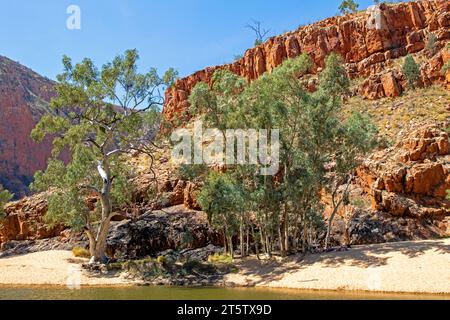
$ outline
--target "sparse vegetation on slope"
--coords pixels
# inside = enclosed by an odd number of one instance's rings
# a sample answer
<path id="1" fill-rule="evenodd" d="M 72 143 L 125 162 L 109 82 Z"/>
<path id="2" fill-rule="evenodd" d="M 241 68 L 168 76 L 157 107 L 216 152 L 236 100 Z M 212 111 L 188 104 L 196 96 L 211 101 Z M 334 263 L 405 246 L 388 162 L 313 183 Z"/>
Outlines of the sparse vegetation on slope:
<path id="1" fill-rule="evenodd" d="M 394 99 L 390 98 L 385 98 L 374 101 L 369 101 L 357 96 L 351 98 L 343 105 L 344 117 L 350 116 L 352 112 L 357 111 L 368 115 L 378 127 L 381 134 L 392 142 L 397 141 L 397 134 L 404 129 L 410 129 L 418 126 L 418 124 L 426 122 L 443 122 L 449 119 L 450 114 L 449 110 L 450 92 L 438 85 L 425 88 L 419 88 L 405 92 L 403 95 Z"/>

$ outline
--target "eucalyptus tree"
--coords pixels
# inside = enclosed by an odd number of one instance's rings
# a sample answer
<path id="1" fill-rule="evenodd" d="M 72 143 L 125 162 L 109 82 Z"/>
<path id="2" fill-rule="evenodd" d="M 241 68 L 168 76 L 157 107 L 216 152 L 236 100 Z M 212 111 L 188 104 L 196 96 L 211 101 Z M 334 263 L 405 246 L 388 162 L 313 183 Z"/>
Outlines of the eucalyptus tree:
<path id="1" fill-rule="evenodd" d="M 341 13 L 345 15 L 351 13 L 355 13 L 358 11 L 359 5 L 358 3 L 353 0 L 343 0 L 339 6 L 339 10 Z"/>
<path id="2" fill-rule="evenodd" d="M 202 208 L 207 214 L 211 225 L 218 230 L 222 229 L 223 233 L 225 248 L 225 252 L 230 254 L 233 259 L 234 253 L 233 237 L 239 229 L 239 211 L 243 209 L 244 200 L 241 188 L 235 180 L 230 175 L 212 171 L 209 173 L 204 186 L 198 196 L 198 202 Z"/>
<path id="3" fill-rule="evenodd" d="M 64 72 L 57 77 L 58 82 L 55 86 L 57 96 L 51 102 L 52 113 L 44 116 L 32 132 L 32 136 L 35 141 L 42 141 L 47 134 L 53 137 L 53 152 L 47 168 L 44 172 L 37 172 L 32 187 L 35 191 L 51 189 L 46 220 L 50 224 L 62 223 L 76 229 L 85 231 L 89 239 L 91 262 L 106 262 L 106 242 L 111 220 L 118 214 L 112 209 L 125 203 L 130 199 L 131 187 L 128 180 L 133 170 L 126 164 L 130 153 L 145 153 L 150 157 L 149 171 L 153 163 L 154 139 L 159 126 L 160 108 L 163 102 L 161 90 L 172 83 L 177 74 L 171 68 L 161 78 L 155 68 L 144 74 L 139 73 L 137 65 L 139 57 L 137 50 L 128 50 L 123 55 L 119 55 L 111 62 L 106 64 L 99 70 L 90 59 L 85 59 L 80 63 L 74 65 L 68 56 L 63 57 Z M 97 208 L 93 213 L 88 209 L 84 200 L 88 195 L 94 195 L 99 199 Z M 72 159 L 66 163 L 57 158 L 63 150 L 70 150 Z"/>
<path id="4" fill-rule="evenodd" d="M 263 44 L 270 32 L 270 29 L 268 30 L 262 27 L 262 25 L 260 21 L 252 20 L 252 22 L 246 25 L 246 27 L 255 33 L 255 40 L 254 45 L 257 46 Z"/>
<path id="5" fill-rule="evenodd" d="M 365 155 L 376 147 L 378 143 L 378 130 L 367 116 L 357 113 L 353 113 L 343 124 L 339 129 L 335 139 L 336 149 L 333 158 L 332 168 L 327 177 L 327 181 L 326 188 L 331 195 L 332 212 L 329 218 L 325 240 L 324 247 L 328 249 L 334 219 L 342 205 L 348 204 L 351 183 L 353 182 L 356 168 L 362 163 Z"/>
<path id="6" fill-rule="evenodd" d="M 219 70 L 214 73 L 211 87 L 204 83 L 200 83 L 195 86 L 189 98 L 190 106 L 191 104 L 190 113 L 196 117 L 200 117 L 207 127 L 219 129 L 224 141 L 228 141 L 236 137 L 226 135 L 229 130 L 246 128 L 249 124 L 243 99 L 242 100 L 243 93 L 248 86 L 248 82 L 244 79 L 226 70 Z M 241 255 L 245 256 L 247 251 L 244 246 L 245 242 L 245 233 L 249 239 L 249 216 L 245 210 L 242 210 L 242 204 L 239 204 L 237 208 L 230 209 L 234 214 L 223 216 L 221 221 L 232 226 L 238 221 L 239 227 Z M 228 165 L 227 170 L 232 173 L 233 177 L 241 181 L 241 186 L 244 188 L 249 177 L 254 175 L 255 167 L 249 166 L 242 166 Z M 246 193 L 245 192 L 241 194 L 242 198 Z M 216 199 L 220 202 L 220 196 Z M 233 229 L 227 228 L 228 232 Z M 226 239 L 226 243 L 231 241 Z"/>

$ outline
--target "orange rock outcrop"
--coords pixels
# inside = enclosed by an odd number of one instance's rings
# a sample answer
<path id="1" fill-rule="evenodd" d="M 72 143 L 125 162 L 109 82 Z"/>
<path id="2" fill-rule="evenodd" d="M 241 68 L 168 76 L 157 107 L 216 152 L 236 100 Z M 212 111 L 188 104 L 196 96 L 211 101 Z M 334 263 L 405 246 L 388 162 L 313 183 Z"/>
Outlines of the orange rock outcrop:
<path id="1" fill-rule="evenodd" d="M 4 243 L 11 240 L 33 240 L 51 238 L 59 235 L 64 228 L 62 227 L 50 227 L 44 223 L 44 217 L 47 211 L 47 200 L 45 194 L 39 194 L 32 197 L 25 198 L 19 201 L 11 203 L 6 205 L 5 210 L 6 216 L 0 225 L 0 244 Z"/>
<path id="2" fill-rule="evenodd" d="M 435 218 L 450 216 L 450 201 L 446 200 L 446 191 L 450 189 L 450 166 L 448 165 L 450 157 L 450 146 L 448 134 L 437 125 L 428 125 L 406 135 L 406 138 L 393 147 L 375 153 L 367 159 L 358 171 L 361 183 L 372 197 L 373 209 L 383 211 L 395 216 L 405 216 L 417 218 L 422 218 L 426 217 Z"/>

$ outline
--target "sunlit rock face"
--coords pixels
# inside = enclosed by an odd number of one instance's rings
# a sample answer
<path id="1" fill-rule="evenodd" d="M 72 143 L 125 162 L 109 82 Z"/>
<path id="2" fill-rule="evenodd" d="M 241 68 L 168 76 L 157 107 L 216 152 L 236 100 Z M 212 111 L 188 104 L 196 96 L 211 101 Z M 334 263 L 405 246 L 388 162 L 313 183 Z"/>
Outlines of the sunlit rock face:
<path id="1" fill-rule="evenodd" d="M 0 184 L 14 193 L 17 199 L 27 193 L 29 183 L 36 171 L 45 168 L 51 149 L 51 141 L 48 139 L 37 145 L 30 137 L 30 133 L 43 114 L 49 111 L 49 102 L 55 94 L 52 81 L 39 75 L 31 70 L 7 58 L 0 56 Z"/>

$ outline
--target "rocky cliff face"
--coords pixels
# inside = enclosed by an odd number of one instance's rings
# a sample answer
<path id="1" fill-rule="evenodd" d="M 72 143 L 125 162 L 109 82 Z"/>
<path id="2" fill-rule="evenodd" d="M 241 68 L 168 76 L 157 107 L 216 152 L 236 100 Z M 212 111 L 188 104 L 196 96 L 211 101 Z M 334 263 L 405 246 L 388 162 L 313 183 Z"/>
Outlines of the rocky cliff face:
<path id="1" fill-rule="evenodd" d="M 395 60 L 409 53 L 416 53 L 424 50 L 428 35 L 432 32 L 438 39 L 437 48 L 441 49 L 446 41 L 450 39 L 450 2 L 446 0 L 423 0 L 395 5 L 383 4 L 369 8 L 366 12 L 342 17 L 333 17 L 268 40 L 267 42 L 255 48 L 246 51 L 243 58 L 231 64 L 207 68 L 183 79 L 178 80 L 166 93 L 166 102 L 163 112 L 169 122 L 189 110 L 188 96 L 195 85 L 201 81 L 209 83 L 215 71 L 219 69 L 227 69 L 250 80 L 254 80 L 264 73 L 272 70 L 288 58 L 293 58 L 303 53 L 308 53 L 314 62 L 314 72 L 323 67 L 325 57 L 332 52 L 338 53 L 344 58 L 350 78 L 369 78 L 359 86 L 358 93 L 369 99 L 398 96 L 404 88 L 405 82 L 402 75 L 395 68 Z M 449 58 L 439 51 L 431 60 L 422 64 L 422 81 L 424 85 L 445 81 L 440 72 L 444 60 Z"/>
<path id="2" fill-rule="evenodd" d="M 8 241 L 13 240 L 21 241 L 22 240 L 30 240 L 51 238 L 59 235 L 64 228 L 60 226 L 56 227 L 48 227 L 44 221 L 44 217 L 47 211 L 47 194 L 43 193 L 44 194 L 38 194 L 31 197 L 24 198 L 16 202 L 10 203 L 5 207 L 6 216 L 0 224 L 0 245 Z"/>
<path id="3" fill-rule="evenodd" d="M 48 105 L 51 98 L 54 94 L 53 87 L 53 82 L 37 74 L 31 70 L 7 58 L 0 56 L 0 184 L 14 193 L 18 198 L 27 192 L 28 185 L 36 170 L 45 169 L 51 148 L 51 141 L 47 139 L 42 144 L 36 144 L 30 137 L 31 131 L 44 113 L 49 111 Z"/>
<path id="4" fill-rule="evenodd" d="M 375 153 L 367 159 L 358 171 L 358 175 L 362 180 L 362 184 L 371 196 L 373 209 L 388 212 L 393 216 L 400 217 L 409 217 L 419 219 L 443 219 L 450 216 L 450 201 L 446 199 L 446 191 L 450 189 L 450 168 L 449 164 L 450 152 L 450 146 L 448 133 L 444 131 L 437 125 L 428 125 L 409 133 L 395 146 Z"/>

